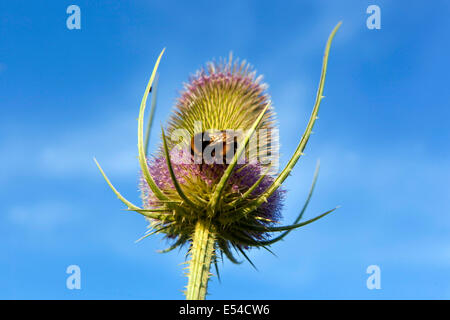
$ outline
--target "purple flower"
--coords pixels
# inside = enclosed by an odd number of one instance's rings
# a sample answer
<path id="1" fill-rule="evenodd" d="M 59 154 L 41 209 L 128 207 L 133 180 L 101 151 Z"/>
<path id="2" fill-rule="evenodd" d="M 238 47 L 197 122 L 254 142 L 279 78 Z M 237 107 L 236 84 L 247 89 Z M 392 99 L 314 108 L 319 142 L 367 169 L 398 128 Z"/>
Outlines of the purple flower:
<path id="1" fill-rule="evenodd" d="M 236 165 L 224 191 L 221 206 L 212 220 L 222 240 L 231 241 L 233 245 L 239 245 L 243 247 L 248 247 L 248 243 L 241 243 L 226 235 L 238 233 L 256 240 L 267 239 L 268 235 L 263 231 L 253 231 L 247 230 L 242 225 L 271 226 L 280 220 L 284 190 L 279 189 L 270 196 L 265 203 L 260 206 L 251 215 L 242 215 L 238 209 L 244 208 L 265 191 L 275 181 L 271 175 L 264 175 L 265 168 L 261 165 L 248 163 Z M 173 205 L 169 206 L 159 200 L 151 190 L 141 174 L 140 183 L 144 208 L 149 209 L 166 208 L 166 215 L 178 215 L 184 226 L 178 228 L 174 226 L 163 231 L 171 239 L 176 238 L 181 229 L 192 230 L 199 217 L 203 217 L 206 213 L 206 206 L 201 208 L 201 203 L 207 203 L 213 192 L 215 186 L 222 176 L 227 166 L 226 164 L 196 164 L 192 161 L 178 161 L 185 156 L 182 150 L 171 152 L 172 167 L 177 181 L 189 196 L 201 209 L 194 209 L 186 205 L 174 209 Z M 173 201 L 184 202 L 178 196 L 164 155 L 155 155 L 148 162 L 149 171 L 157 186 L 165 193 L 171 195 Z M 252 192 L 244 199 L 243 197 L 248 190 Z M 260 180 L 254 190 L 249 190 Z M 238 203 L 240 207 L 235 207 Z M 223 230 L 222 234 L 219 230 Z"/>

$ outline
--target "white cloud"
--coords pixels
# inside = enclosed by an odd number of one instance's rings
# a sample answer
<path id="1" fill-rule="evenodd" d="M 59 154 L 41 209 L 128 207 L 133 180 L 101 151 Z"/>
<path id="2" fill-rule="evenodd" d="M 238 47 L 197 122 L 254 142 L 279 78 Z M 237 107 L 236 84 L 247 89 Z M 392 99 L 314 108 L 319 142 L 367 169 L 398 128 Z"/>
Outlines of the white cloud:
<path id="1" fill-rule="evenodd" d="M 49 231 L 53 230 L 59 226 L 69 222 L 73 219 L 73 209 L 68 205 L 64 203 L 51 201 L 47 202 L 42 202 L 29 205 L 17 205 L 12 207 L 9 211 L 7 216 L 10 223 L 29 229 L 41 231 Z"/>
<path id="2" fill-rule="evenodd" d="M 72 128 L 69 133 L 63 135 L 60 139 L 48 144 L 39 151 L 38 161 L 42 169 L 51 174 L 57 175 L 62 174 L 71 176 L 82 174 L 92 174 L 96 169 L 93 159 L 94 156 L 98 158 L 101 164 L 108 168 L 108 171 L 113 170 L 115 174 L 124 174 L 135 173 L 137 168 L 137 152 L 135 132 L 137 123 L 132 116 L 124 118 L 120 117 L 109 121 L 101 125 L 93 124 L 89 127 L 85 128 Z"/>
<path id="3" fill-rule="evenodd" d="M 121 115 L 102 124 L 90 124 L 80 127 L 75 124 L 53 139 L 39 136 L 29 137 L 31 131 L 21 131 L 22 136 L 18 135 L 10 135 L 0 145 L 0 154 L 4 155 L 0 159 L 0 165 L 9 170 L 2 170 L 0 176 L 2 184 L 11 179 L 20 179 L 24 177 L 33 177 L 72 178 L 81 176 L 86 177 L 95 176 L 98 170 L 93 160 L 95 156 L 107 172 L 111 172 L 115 175 L 136 175 L 138 171 L 136 132 L 137 123 L 133 115 L 127 116 Z"/>

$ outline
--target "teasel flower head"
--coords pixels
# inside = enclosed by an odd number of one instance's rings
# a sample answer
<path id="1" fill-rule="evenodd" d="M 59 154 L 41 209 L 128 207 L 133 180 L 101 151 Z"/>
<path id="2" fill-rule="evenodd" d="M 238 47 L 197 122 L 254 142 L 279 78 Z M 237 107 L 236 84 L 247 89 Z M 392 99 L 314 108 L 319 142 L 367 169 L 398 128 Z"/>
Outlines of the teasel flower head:
<path id="1" fill-rule="evenodd" d="M 298 216 L 291 225 L 280 226 L 282 205 L 285 192 L 281 186 L 303 153 L 316 120 L 323 92 L 329 49 L 340 22 L 332 32 L 326 45 L 321 77 L 315 104 L 306 129 L 291 159 L 280 173 L 273 172 L 274 155 L 277 142 L 275 114 L 270 98 L 266 91 L 267 87 L 246 62 L 233 61 L 232 56 L 228 59 L 210 63 L 191 77 L 181 94 L 165 129 L 161 128 L 161 146 L 152 156 L 147 154 L 148 135 L 150 130 L 156 99 L 156 88 L 155 77 L 164 49 L 158 58 L 141 102 L 138 123 L 138 146 L 141 171 L 140 187 L 143 203 L 142 207 L 136 206 L 123 197 L 111 183 L 95 159 L 98 166 L 108 184 L 128 209 L 144 215 L 149 221 L 149 230 L 140 240 L 156 233 L 164 234 L 171 244 L 164 252 L 187 245 L 189 258 L 187 270 L 188 282 L 185 292 L 187 299 L 205 299 L 212 263 L 219 276 L 218 261 L 225 257 L 235 264 L 241 262 L 235 255 L 240 254 L 253 265 L 246 252 L 252 248 L 264 248 L 270 251 L 269 247 L 284 238 L 290 231 L 315 221 L 335 210 L 330 210 L 310 220 L 301 221 L 312 194 L 318 174 L 317 167 L 308 197 Z M 153 96 L 151 114 L 144 143 L 144 114 L 148 95 L 152 91 Z"/>

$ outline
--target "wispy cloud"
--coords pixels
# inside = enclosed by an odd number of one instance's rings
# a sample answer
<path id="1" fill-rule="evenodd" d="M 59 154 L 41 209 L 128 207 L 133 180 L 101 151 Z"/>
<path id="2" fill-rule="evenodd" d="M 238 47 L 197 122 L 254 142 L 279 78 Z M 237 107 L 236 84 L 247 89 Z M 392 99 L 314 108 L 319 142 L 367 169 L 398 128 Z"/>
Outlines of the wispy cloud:
<path id="1" fill-rule="evenodd" d="M 8 222 L 25 229 L 37 231 L 52 231 L 56 228 L 73 220 L 74 214 L 71 206 L 62 202 L 49 201 L 45 202 L 40 202 L 32 204 L 23 205 L 21 204 L 11 207 L 7 215 Z"/>
<path id="2" fill-rule="evenodd" d="M 116 118 L 110 119 L 105 123 L 99 125 L 95 123 L 85 124 L 81 127 L 72 124 L 65 132 L 51 140 L 45 137 L 30 137 L 31 131 L 25 132 L 25 135 L 9 135 L 0 145 L 0 154 L 4 155 L 0 159 L 0 165 L 9 170 L 2 170 L 0 181 L 5 182 L 9 179 L 19 179 L 24 176 L 35 177 L 73 178 L 82 176 L 86 177 L 94 175 L 97 170 L 92 158 L 96 156 L 103 166 L 116 175 L 136 174 L 138 169 L 136 157 L 137 153 L 135 131 L 136 124 L 132 115 L 125 117 L 121 115 Z"/>

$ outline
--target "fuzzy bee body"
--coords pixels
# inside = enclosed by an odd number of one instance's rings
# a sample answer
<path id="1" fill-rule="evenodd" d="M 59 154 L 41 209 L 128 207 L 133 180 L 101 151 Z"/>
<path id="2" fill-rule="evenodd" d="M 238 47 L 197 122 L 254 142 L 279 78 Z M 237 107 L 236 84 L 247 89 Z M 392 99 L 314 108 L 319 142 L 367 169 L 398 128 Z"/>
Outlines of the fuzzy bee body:
<path id="1" fill-rule="evenodd" d="M 191 153 L 195 163 L 205 164 L 220 163 L 227 164 L 232 158 L 236 152 L 238 145 L 238 140 L 236 135 L 229 134 L 226 130 L 222 130 L 218 131 L 208 131 L 195 134 L 191 139 Z"/>

